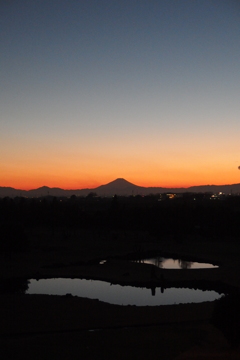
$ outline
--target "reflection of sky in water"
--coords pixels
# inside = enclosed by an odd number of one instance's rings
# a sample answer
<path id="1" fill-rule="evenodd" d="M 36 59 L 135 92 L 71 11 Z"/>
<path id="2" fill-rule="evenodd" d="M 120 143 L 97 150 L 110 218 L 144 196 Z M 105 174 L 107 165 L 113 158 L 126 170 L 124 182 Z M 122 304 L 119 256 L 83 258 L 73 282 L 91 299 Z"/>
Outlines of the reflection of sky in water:
<path id="1" fill-rule="evenodd" d="M 206 291 L 184 288 L 172 288 L 164 289 L 163 293 L 161 292 L 161 288 L 155 288 L 155 296 L 152 295 L 152 291 L 151 289 L 128 286 L 112 285 L 109 283 L 102 281 L 79 279 L 67 279 L 60 278 L 54 279 L 30 280 L 29 287 L 26 293 L 31 294 L 65 295 L 65 294 L 69 293 L 75 296 L 91 298 L 113 304 L 124 305 L 150 306 L 159 305 L 169 305 L 181 303 L 212 301 L 220 297 L 218 293 L 214 291 Z"/>
<path id="2" fill-rule="evenodd" d="M 218 266 L 213 265 L 209 263 L 204 263 L 194 262 L 184 261 L 184 260 L 159 257 L 155 257 L 153 258 L 143 259 L 136 262 L 138 262 L 155 265 L 160 268 L 167 269 L 196 269 L 213 268 L 217 268 Z"/>

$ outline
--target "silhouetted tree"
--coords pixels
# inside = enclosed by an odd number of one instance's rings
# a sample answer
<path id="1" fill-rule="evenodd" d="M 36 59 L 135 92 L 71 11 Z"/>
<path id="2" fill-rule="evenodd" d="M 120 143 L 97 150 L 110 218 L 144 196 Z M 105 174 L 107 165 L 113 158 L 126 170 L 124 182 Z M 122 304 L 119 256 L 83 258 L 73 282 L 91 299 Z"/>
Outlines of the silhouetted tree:
<path id="1" fill-rule="evenodd" d="M 91 199 L 97 196 L 97 193 L 95 192 L 90 192 L 86 197 L 87 199 Z"/>
<path id="2" fill-rule="evenodd" d="M 212 319 L 213 324 L 221 330 L 224 335 L 233 347 L 239 346 L 240 342 L 240 296 L 239 292 L 234 294 L 224 295 L 223 297 L 216 301 L 215 307 Z"/>
<path id="3" fill-rule="evenodd" d="M 22 225 L 18 223 L 12 222 L 9 222 L 2 224 L 0 228 L 0 251 L 5 253 L 6 256 L 10 257 L 12 252 L 25 251 L 28 249 L 29 245 L 26 234 L 25 233 Z"/>

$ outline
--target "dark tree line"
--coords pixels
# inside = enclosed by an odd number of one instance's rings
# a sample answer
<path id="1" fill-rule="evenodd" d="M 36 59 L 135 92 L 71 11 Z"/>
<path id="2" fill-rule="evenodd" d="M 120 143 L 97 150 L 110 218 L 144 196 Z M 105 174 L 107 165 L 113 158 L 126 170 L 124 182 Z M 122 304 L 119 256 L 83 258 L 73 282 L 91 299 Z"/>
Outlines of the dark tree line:
<path id="1" fill-rule="evenodd" d="M 171 199 L 157 195 L 121 197 L 105 198 L 97 197 L 95 193 L 85 197 L 58 198 L 54 197 L 32 198 L 0 198 L 0 247 L 2 251 L 11 248 L 19 250 L 28 247 L 24 229 L 34 227 L 47 227 L 53 231 L 63 228 L 73 231 L 79 229 L 145 231 L 159 239 L 168 237 L 180 242 L 188 237 L 193 238 L 197 236 L 217 241 L 218 240 L 239 239 L 240 233 L 240 196 L 230 196 L 221 201 L 212 201 L 210 196 L 202 194 L 189 194 L 175 199 Z"/>

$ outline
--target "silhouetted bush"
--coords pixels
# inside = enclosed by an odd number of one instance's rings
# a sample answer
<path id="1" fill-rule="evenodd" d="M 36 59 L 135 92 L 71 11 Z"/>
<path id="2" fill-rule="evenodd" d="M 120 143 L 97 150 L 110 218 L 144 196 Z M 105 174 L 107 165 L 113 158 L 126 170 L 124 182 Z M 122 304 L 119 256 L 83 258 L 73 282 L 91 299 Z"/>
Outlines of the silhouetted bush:
<path id="1" fill-rule="evenodd" d="M 29 282 L 27 279 L 17 278 L 9 278 L 11 279 L 6 279 L 0 280 L 0 294 L 13 293 L 25 293 L 28 289 Z"/>
<path id="2" fill-rule="evenodd" d="M 12 252 L 25 251 L 29 248 L 29 243 L 23 227 L 19 224 L 14 222 L 8 222 L 3 224 L 0 227 L 0 251 L 5 253 L 6 254 L 11 254 Z"/>
<path id="3" fill-rule="evenodd" d="M 239 292 L 234 294 L 224 295 L 223 297 L 216 301 L 215 307 L 213 315 L 212 322 L 216 327 L 220 329 L 231 345 L 234 347 L 238 346 L 240 343 L 240 296 Z"/>

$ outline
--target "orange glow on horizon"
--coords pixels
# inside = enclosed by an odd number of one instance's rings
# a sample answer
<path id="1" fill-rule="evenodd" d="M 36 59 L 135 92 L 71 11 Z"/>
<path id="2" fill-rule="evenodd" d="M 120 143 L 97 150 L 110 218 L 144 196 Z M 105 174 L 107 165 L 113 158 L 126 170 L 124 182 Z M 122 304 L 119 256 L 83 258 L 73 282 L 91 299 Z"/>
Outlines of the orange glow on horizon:
<path id="1" fill-rule="evenodd" d="M 156 177 L 139 177 L 117 175 L 103 176 L 89 177 L 89 180 L 85 179 L 80 180 L 74 177 L 52 176 L 52 177 L 44 175 L 38 177 L 30 176 L 27 179 L 27 176 L 22 177 L 18 176 L 11 176 L 11 178 L 6 176 L 0 180 L 0 187 L 12 187 L 16 189 L 27 190 L 35 189 L 43 186 L 47 186 L 50 188 L 61 188 L 66 190 L 89 189 L 93 189 L 99 186 L 104 185 L 118 178 L 123 178 L 133 184 L 142 187 L 151 187 L 174 188 L 186 188 L 194 186 L 211 185 L 226 185 L 239 183 L 240 177 L 231 181 L 227 178 L 227 176 L 210 181 L 208 176 L 202 176 L 201 179 L 192 178 L 192 180 L 182 178 L 178 181 L 174 181 L 167 176 L 165 176 L 163 181 L 158 180 Z"/>
<path id="2" fill-rule="evenodd" d="M 47 186 L 51 188 L 56 187 L 68 190 L 87 189 L 93 189 L 101 185 L 104 185 L 118 178 L 123 178 L 136 186 L 149 187 L 176 188 L 187 188 L 193 186 L 235 184 L 240 182 L 240 173 L 236 165 L 231 163 L 227 158 L 220 163 L 217 158 L 209 159 L 206 155 L 202 161 L 198 163 L 190 156 L 186 159 L 184 163 L 175 158 L 159 159 L 157 155 L 150 157 L 143 153 L 140 155 L 133 152 L 128 156 L 119 155 L 108 153 L 102 155 L 98 153 L 96 156 L 89 154 L 82 156 L 78 153 L 71 156 L 67 156 L 60 152 L 58 155 L 44 153 L 32 154 L 23 158 L 20 152 L 16 153 L 16 157 L 3 158 L 0 167 L 0 186 L 17 188 L 15 189 L 28 190 L 35 189 L 43 186 Z"/>

